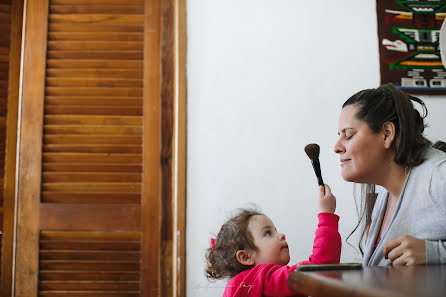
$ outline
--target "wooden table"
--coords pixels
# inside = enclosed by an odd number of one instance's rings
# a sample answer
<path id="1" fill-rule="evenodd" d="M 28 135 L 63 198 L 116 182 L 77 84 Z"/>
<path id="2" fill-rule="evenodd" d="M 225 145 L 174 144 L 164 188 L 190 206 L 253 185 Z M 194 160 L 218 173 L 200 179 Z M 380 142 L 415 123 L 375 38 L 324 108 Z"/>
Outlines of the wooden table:
<path id="1" fill-rule="evenodd" d="M 304 295 L 315 297 L 321 296 L 378 297 L 442 297 L 446 297 L 446 265 L 423 265 L 421 266 L 385 267 L 364 267 L 358 270 L 346 270 L 304 271 L 306 272 L 295 271 L 290 274 L 288 280 L 288 287 L 293 290 Z"/>

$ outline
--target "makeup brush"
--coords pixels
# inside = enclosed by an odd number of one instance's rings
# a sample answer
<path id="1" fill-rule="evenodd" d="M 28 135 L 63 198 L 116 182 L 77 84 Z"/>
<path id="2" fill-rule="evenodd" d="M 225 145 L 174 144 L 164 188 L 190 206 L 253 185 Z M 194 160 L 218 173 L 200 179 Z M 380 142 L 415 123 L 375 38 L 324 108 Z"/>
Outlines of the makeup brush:
<path id="1" fill-rule="evenodd" d="M 317 178 L 319 186 L 324 186 L 324 184 L 321 173 L 319 158 L 320 148 L 318 144 L 313 143 L 311 144 L 306 145 L 304 149 L 306 153 L 311 160 L 313 168 Z"/>

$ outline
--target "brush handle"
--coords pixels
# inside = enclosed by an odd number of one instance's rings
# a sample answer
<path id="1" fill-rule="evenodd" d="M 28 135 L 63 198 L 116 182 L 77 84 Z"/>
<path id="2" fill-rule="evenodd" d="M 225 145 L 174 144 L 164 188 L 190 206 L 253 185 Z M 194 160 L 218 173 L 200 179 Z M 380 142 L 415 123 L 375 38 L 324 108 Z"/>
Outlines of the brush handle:
<path id="1" fill-rule="evenodd" d="M 320 186 L 324 186 L 324 184 L 321 173 L 320 164 L 318 157 L 317 159 L 311 160 L 314 171 L 318 180 L 318 185 Z"/>

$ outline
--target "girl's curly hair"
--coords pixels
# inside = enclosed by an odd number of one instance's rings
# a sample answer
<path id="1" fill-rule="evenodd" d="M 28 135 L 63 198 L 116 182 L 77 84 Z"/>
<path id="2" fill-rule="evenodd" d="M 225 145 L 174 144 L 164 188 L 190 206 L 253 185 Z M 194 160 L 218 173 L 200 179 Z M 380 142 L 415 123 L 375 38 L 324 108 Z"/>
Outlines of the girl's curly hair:
<path id="1" fill-rule="evenodd" d="M 213 247 L 208 249 L 206 253 L 207 266 L 206 269 L 205 274 L 208 279 L 220 279 L 228 277 L 232 278 L 239 273 L 253 267 L 241 264 L 237 259 L 236 256 L 237 251 L 245 249 L 258 251 L 258 248 L 255 246 L 253 237 L 248 229 L 248 225 L 251 218 L 256 215 L 264 215 L 255 209 L 238 209 L 238 212 L 225 223 L 222 226 L 218 234 Z"/>

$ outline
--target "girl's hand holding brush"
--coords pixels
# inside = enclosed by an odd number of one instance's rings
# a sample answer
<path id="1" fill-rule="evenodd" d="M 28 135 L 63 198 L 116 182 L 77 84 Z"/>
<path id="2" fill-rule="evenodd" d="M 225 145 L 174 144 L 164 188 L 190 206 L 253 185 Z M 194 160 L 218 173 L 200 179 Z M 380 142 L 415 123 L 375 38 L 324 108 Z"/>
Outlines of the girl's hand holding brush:
<path id="1" fill-rule="evenodd" d="M 321 212 L 334 213 L 336 209 L 336 200 L 335 196 L 331 193 L 331 191 L 330 187 L 326 184 L 323 186 L 319 186 L 318 208 L 318 211 Z"/>

